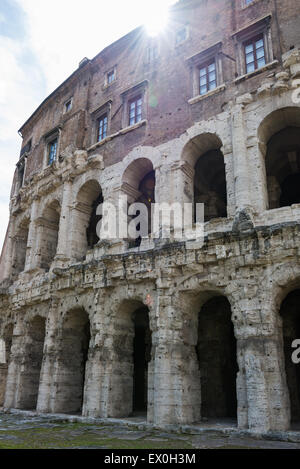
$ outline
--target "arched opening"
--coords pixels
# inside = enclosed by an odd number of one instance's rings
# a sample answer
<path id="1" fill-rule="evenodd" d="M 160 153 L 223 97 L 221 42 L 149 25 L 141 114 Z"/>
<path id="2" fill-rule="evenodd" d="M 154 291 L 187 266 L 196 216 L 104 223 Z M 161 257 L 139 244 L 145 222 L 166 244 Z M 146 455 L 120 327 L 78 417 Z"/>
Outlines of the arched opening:
<path id="1" fill-rule="evenodd" d="M 133 375 L 133 412 L 147 412 L 148 379 L 148 364 L 151 359 L 151 332 L 149 326 L 148 307 L 142 307 L 135 311 L 133 316 L 134 328 L 133 357 L 134 366 Z"/>
<path id="2" fill-rule="evenodd" d="M 6 385 L 7 380 L 8 368 L 10 360 L 12 342 L 13 332 L 13 324 L 8 324 L 4 329 L 3 335 L 0 341 L 0 407 L 3 406 L 4 401 L 5 397 Z"/>
<path id="3" fill-rule="evenodd" d="M 35 316 L 29 323 L 24 352 L 24 355 L 20 380 L 19 387 L 20 392 L 18 400 L 17 408 L 28 410 L 36 410 L 39 388 L 41 367 L 42 365 L 44 345 L 45 335 L 45 319 L 39 316 Z"/>
<path id="4" fill-rule="evenodd" d="M 223 153 L 219 150 L 212 150 L 207 152 L 199 158 L 195 166 L 194 189 L 194 203 L 204 203 L 204 221 L 206 222 L 215 218 L 227 218 L 227 199 L 225 173 L 225 167 Z"/>
<path id="5" fill-rule="evenodd" d="M 266 209 L 273 209 L 291 205 L 300 202 L 299 184 L 300 178 L 300 111 L 299 107 L 285 107 L 277 110 L 268 115 L 259 126 L 258 133 L 259 146 L 261 154 L 262 166 L 265 165 L 265 172 L 262 179 L 266 182 L 263 188 Z"/>
<path id="6" fill-rule="evenodd" d="M 101 216 L 97 215 L 97 209 L 100 204 L 103 203 L 103 195 L 99 183 L 95 180 L 90 180 L 84 184 L 78 192 L 76 204 L 76 218 L 73 231 L 74 236 L 73 249 L 76 254 L 75 257 L 79 260 L 84 258 L 88 249 L 93 248 L 98 243 L 99 239 L 96 228 Z"/>
<path id="7" fill-rule="evenodd" d="M 131 415 L 147 413 L 148 399 L 148 366 L 151 359 L 152 344 L 151 337 L 151 332 L 149 322 L 149 309 L 140 302 L 135 301 L 123 303 L 117 319 L 118 323 L 115 328 L 114 346 L 115 354 L 115 373 L 118 377 L 118 388 L 114 395 L 114 417 L 127 417 Z"/>
<path id="8" fill-rule="evenodd" d="M 300 127 L 287 127 L 272 136 L 267 145 L 266 162 L 267 179 L 269 203 L 269 209 L 278 208 L 300 203 Z"/>
<path id="9" fill-rule="evenodd" d="M 41 222 L 42 226 L 41 253 L 41 267 L 47 271 L 49 270 L 50 266 L 54 259 L 57 251 L 58 238 L 60 218 L 60 207 L 59 202 L 55 200 L 45 208 Z"/>
<path id="10" fill-rule="evenodd" d="M 216 134 L 207 133 L 197 136 L 188 142 L 183 151 L 183 158 L 194 170 L 193 191 L 194 213 L 196 219 L 196 204 L 200 203 L 204 204 L 204 221 L 206 222 L 216 218 L 227 218 L 227 198 L 226 177 L 224 157 L 221 151 L 222 143 Z"/>
<path id="11" fill-rule="evenodd" d="M 205 418 L 214 419 L 236 419 L 237 413 L 236 378 L 238 368 L 236 354 L 236 342 L 233 325 L 231 319 L 231 308 L 228 300 L 224 297 L 213 297 L 203 305 L 198 316 L 198 337 L 197 350 L 201 379 L 201 416 Z"/>
<path id="12" fill-rule="evenodd" d="M 14 238 L 13 252 L 12 261 L 12 271 L 13 275 L 17 275 L 24 271 L 25 267 L 27 247 L 29 227 L 30 219 L 26 219 L 21 222 Z"/>
<path id="13" fill-rule="evenodd" d="M 55 407 L 56 411 L 65 413 L 80 414 L 82 413 L 83 400 L 84 394 L 85 374 L 88 357 L 90 338 L 90 323 L 88 315 L 83 309 L 76 309 L 68 313 L 63 324 L 57 380 L 57 391 Z"/>
<path id="14" fill-rule="evenodd" d="M 293 363 L 292 356 L 294 349 L 292 348 L 292 344 L 295 339 L 300 339 L 300 289 L 290 292 L 281 304 L 280 314 L 282 318 L 283 340 L 285 360 L 285 366 L 287 382 L 290 397 L 291 419 L 291 423 L 300 423 L 300 364 Z"/>
<path id="15" fill-rule="evenodd" d="M 128 204 L 130 205 L 134 203 L 141 203 L 145 205 L 147 212 L 147 225 L 148 223 L 147 231 L 149 235 L 152 230 L 151 204 L 155 203 L 155 173 L 151 161 L 145 158 L 140 158 L 129 165 L 124 174 L 122 179 L 123 185 L 123 189 L 128 198 Z M 140 246 L 142 238 L 143 237 L 139 236 L 135 239 L 131 239 L 129 243 L 129 247 L 136 247 Z M 129 216 L 133 220 L 141 216 L 140 210 L 134 215 Z M 138 232 L 141 228 L 140 223 L 137 223 L 136 228 Z"/>

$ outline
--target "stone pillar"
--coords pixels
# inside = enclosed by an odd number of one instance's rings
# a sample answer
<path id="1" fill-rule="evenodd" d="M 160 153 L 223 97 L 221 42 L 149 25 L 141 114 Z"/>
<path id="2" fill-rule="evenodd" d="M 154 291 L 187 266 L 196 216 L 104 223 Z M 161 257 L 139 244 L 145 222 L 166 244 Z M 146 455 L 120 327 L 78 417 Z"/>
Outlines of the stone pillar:
<path id="1" fill-rule="evenodd" d="M 4 409 L 17 408 L 19 400 L 20 391 L 19 387 L 19 383 L 22 370 L 22 366 L 24 354 L 24 325 L 23 318 L 20 314 L 18 311 L 19 315 L 14 327 L 12 342 L 10 361 L 8 369 L 7 381 L 6 388 L 4 404 Z"/>
<path id="2" fill-rule="evenodd" d="M 246 142 L 247 138 L 246 129 L 243 113 L 243 104 L 237 104 L 232 106 L 231 113 L 232 133 L 233 155 L 233 165 L 235 185 L 235 193 L 236 211 L 238 212 L 243 209 L 251 206 L 251 195 L 249 183 L 249 173 Z"/>
<path id="3" fill-rule="evenodd" d="M 104 304 L 100 303 L 97 307 L 98 311 L 93 318 L 93 322 L 90 329 L 94 332 L 91 337 L 89 349 L 88 360 L 86 366 L 82 416 L 108 418 L 109 414 L 108 398 L 111 388 L 110 382 L 111 372 L 111 367 L 113 358 L 112 349 L 112 342 L 107 331 L 107 324 L 105 324 L 103 317 Z"/>
<path id="4" fill-rule="evenodd" d="M 39 259 L 37 253 L 38 239 L 38 227 L 36 222 L 38 215 L 39 198 L 34 198 L 31 209 L 31 218 L 29 226 L 27 246 L 27 250 L 25 267 L 25 271 L 29 271 L 33 270 L 38 267 L 39 263 Z"/>
<path id="5" fill-rule="evenodd" d="M 224 158 L 225 169 L 226 177 L 226 182 L 227 204 L 227 216 L 232 218 L 235 214 L 235 209 L 236 205 L 235 198 L 235 186 L 233 170 L 233 151 L 231 143 L 225 145 L 220 149 L 223 154 Z"/>
<path id="6" fill-rule="evenodd" d="M 5 248 L 5 252 L 3 252 L 4 256 L 4 261 L 3 276 L 2 280 L 9 278 L 12 274 L 12 263 L 14 247 L 14 239 L 15 221 L 15 217 L 11 215 L 8 228 L 7 242 Z"/>
<path id="7" fill-rule="evenodd" d="M 61 209 L 59 227 L 58 240 L 54 266 L 57 267 L 65 267 L 71 256 L 70 241 L 70 227 L 72 223 L 71 216 L 71 208 L 70 208 L 72 192 L 72 180 L 67 179 L 64 183 L 63 188 L 62 204 Z"/>
<path id="8" fill-rule="evenodd" d="M 268 309 L 271 305 L 264 298 L 264 306 L 262 307 L 263 302 L 255 298 L 242 300 L 233 306 L 233 317 L 243 318 L 243 324 L 239 323 L 239 319 L 235 319 L 235 331 L 237 338 L 237 351 L 239 370 L 237 381 L 238 413 L 238 428 L 246 428 L 256 432 L 279 431 L 287 430 L 289 426 L 289 399 L 284 369 L 284 359 L 278 325 L 274 310 Z M 236 315 L 239 308 L 240 314 Z"/>
<path id="9" fill-rule="evenodd" d="M 37 405 L 37 411 L 42 413 L 55 412 L 55 403 L 57 398 L 56 391 L 57 361 L 59 350 L 59 341 L 60 337 L 59 330 L 59 320 L 60 316 L 59 311 L 59 300 L 55 298 L 52 298 L 46 323 L 43 359 L 41 368 L 39 390 Z"/>
<path id="10" fill-rule="evenodd" d="M 197 334 L 197 326 L 184 318 L 179 307 L 172 304 L 172 298 L 168 290 L 158 290 L 158 300 L 156 305 L 157 329 L 153 335 L 154 358 L 153 375 L 151 379 L 153 394 L 153 405 L 148 417 L 148 421 L 157 425 L 172 424 L 188 424 L 200 421 L 201 402 L 200 373 L 196 354 Z"/>

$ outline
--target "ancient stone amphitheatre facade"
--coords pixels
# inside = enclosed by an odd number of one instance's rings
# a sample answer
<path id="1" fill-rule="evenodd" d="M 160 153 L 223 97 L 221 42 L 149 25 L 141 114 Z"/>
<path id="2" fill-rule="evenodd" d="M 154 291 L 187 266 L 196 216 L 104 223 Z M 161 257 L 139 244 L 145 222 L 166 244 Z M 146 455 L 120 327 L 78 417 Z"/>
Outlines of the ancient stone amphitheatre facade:
<path id="1" fill-rule="evenodd" d="M 168 31 L 152 39 L 140 27 L 106 48 L 92 60 L 84 59 L 76 71 L 46 99 L 20 129 L 23 141 L 11 192 L 10 219 L 0 263 L 0 335 L 1 339 L 0 404 L 5 409 L 34 409 L 42 413 L 66 413 L 97 417 L 127 417 L 139 411 L 154 425 L 199 423 L 203 419 L 235 419 L 239 428 L 257 431 L 287 430 L 300 419 L 300 368 L 291 361 L 293 339 L 300 338 L 300 90 L 300 4 L 298 0 L 235 0 L 183 0 L 173 7 Z M 116 202 L 122 194 L 131 202 L 144 199 L 153 202 L 201 202 L 205 204 L 205 244 L 193 248 L 171 237 L 156 240 L 151 234 L 133 243 L 128 239 L 103 240 L 96 237 L 96 207 L 102 201 Z"/>

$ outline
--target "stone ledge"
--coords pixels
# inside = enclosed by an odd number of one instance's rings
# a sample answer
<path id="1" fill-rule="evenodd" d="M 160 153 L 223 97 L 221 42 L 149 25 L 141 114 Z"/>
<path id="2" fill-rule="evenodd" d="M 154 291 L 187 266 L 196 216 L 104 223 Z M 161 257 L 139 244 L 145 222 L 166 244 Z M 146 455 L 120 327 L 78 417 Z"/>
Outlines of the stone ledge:
<path id="1" fill-rule="evenodd" d="M 216 88 L 210 91 L 209 91 L 203 95 L 199 95 L 192 98 L 188 100 L 188 104 L 192 105 L 198 102 L 217 94 L 226 89 L 226 85 L 224 83 Z"/>
<path id="2" fill-rule="evenodd" d="M 126 127 L 115 133 L 108 136 L 104 139 L 94 144 L 87 149 L 87 152 L 91 152 L 100 147 L 111 140 L 121 135 L 123 135 L 140 127 L 147 124 L 147 119 L 144 119 L 136 124 Z"/>
<path id="3" fill-rule="evenodd" d="M 251 78 L 263 72 L 276 67 L 279 63 L 278 59 L 273 61 L 267 64 L 263 67 L 254 71 L 240 76 L 235 79 L 233 83 L 238 84 L 243 81 Z"/>

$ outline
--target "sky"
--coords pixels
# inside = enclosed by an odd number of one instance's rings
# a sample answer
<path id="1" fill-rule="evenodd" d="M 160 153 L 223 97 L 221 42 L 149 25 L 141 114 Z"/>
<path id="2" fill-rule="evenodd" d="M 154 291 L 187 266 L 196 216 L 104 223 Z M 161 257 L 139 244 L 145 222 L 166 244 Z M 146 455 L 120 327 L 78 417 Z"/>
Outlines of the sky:
<path id="1" fill-rule="evenodd" d="M 22 141 L 17 131 L 43 100 L 78 67 L 80 60 L 85 57 L 91 59 L 107 46 L 141 24 L 149 23 L 152 28 L 161 22 L 166 8 L 176 0 L 103 0 L 22 0 L 0 0 L 0 253 L 3 244 L 9 217 L 9 199 L 12 180 L 16 164 L 18 160 Z"/>

